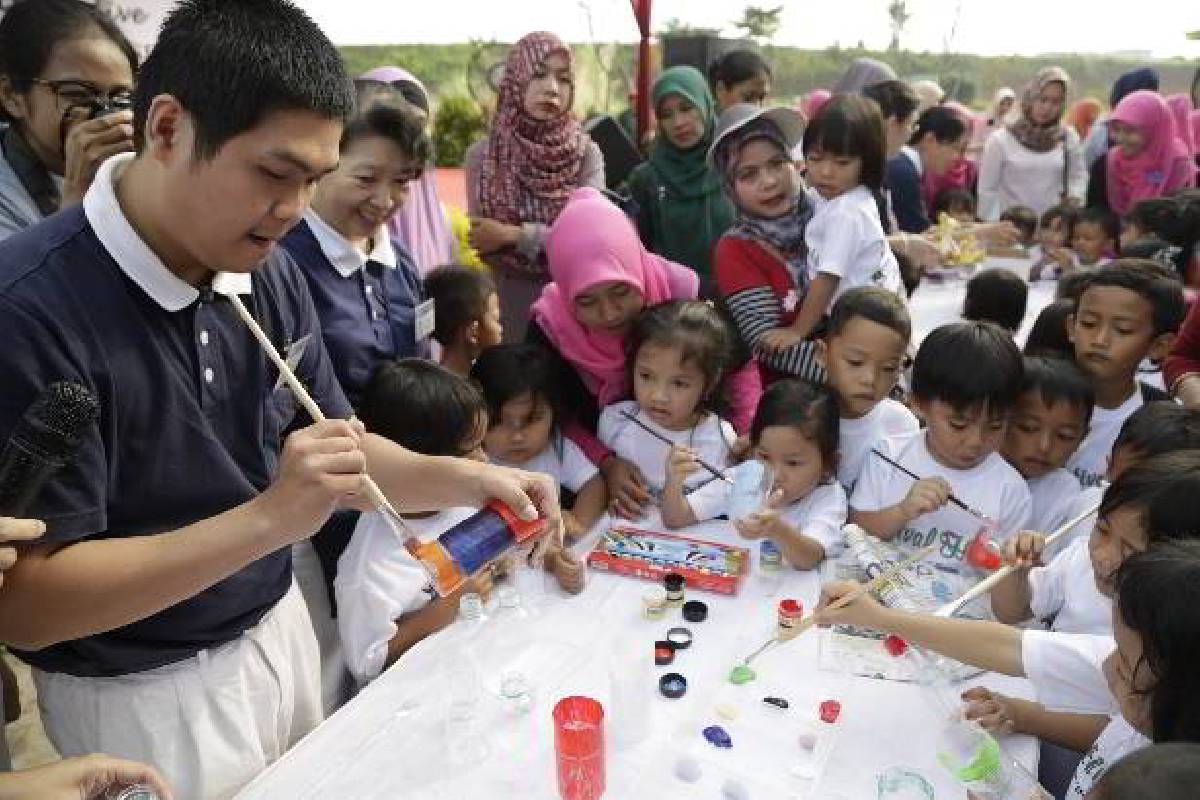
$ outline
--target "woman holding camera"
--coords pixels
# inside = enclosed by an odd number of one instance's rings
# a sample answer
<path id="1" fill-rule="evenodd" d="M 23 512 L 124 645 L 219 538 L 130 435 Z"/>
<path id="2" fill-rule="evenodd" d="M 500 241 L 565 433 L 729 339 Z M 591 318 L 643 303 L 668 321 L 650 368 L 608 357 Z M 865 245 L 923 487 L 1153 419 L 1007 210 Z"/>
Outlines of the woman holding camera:
<path id="1" fill-rule="evenodd" d="M 61 207 L 81 202 L 99 165 L 112 155 L 133 150 L 132 93 L 138 58 L 131 44 L 107 15 L 81 0 L 20 0 L 0 20 L 0 126 L 0 167 L 0 240 L 35 224 Z"/>

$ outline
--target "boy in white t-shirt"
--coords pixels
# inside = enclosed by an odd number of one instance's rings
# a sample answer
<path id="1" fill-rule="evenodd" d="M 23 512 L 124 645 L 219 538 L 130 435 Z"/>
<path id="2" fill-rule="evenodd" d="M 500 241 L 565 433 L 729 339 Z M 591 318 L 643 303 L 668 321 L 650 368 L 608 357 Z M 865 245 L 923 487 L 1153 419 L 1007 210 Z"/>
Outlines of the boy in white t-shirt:
<path id="1" fill-rule="evenodd" d="M 918 432 L 920 425 L 909 409 L 889 396 L 899 377 L 911 335 L 911 320 L 903 302 L 894 292 L 872 287 L 860 287 L 844 293 L 834 305 L 829 318 L 825 340 L 820 343 L 819 356 L 828 376 L 828 384 L 837 397 L 839 414 L 839 434 L 837 476 L 847 495 L 852 493 L 868 453 L 886 438 Z"/>
<path id="2" fill-rule="evenodd" d="M 1082 276 L 1076 313 L 1070 319 L 1068 328 L 1077 361 L 1091 380 L 1096 400 L 1088 435 L 1067 465 L 1084 487 L 1098 485 L 1104 476 L 1113 442 L 1124 420 L 1146 401 L 1169 399 L 1162 392 L 1137 381 L 1138 367 L 1147 356 L 1157 362 L 1166 356 L 1186 313 L 1182 285 L 1176 276 L 1156 262 L 1142 259 L 1119 259 Z"/>
<path id="3" fill-rule="evenodd" d="M 1022 477 L 997 452 L 1022 381 L 1022 358 L 1010 336 L 993 323 L 957 322 L 936 329 L 923 340 L 914 362 L 912 391 L 915 408 L 928 426 L 923 431 L 883 442 L 877 450 L 918 477 L 917 481 L 876 454 L 870 452 L 850 501 L 850 520 L 881 539 L 896 541 L 910 553 L 936 542 L 941 545 L 926 562 L 960 579 L 946 582 L 955 594 L 980 575 L 966 560 L 969 545 L 985 523 L 950 500 L 952 496 L 996 523 L 991 538 L 1004 541 L 1027 526 L 1032 502 Z"/>
<path id="4" fill-rule="evenodd" d="M 1087 376 L 1071 361 L 1057 357 L 1034 355 L 1025 357 L 1022 387 L 1000 453 L 1025 479 L 1031 495 L 1032 507 L 1029 529 L 1050 533 L 1071 518 L 1070 512 L 1081 490 L 1077 478 L 1063 468 L 1086 434 L 1094 402 L 1094 396 Z"/>

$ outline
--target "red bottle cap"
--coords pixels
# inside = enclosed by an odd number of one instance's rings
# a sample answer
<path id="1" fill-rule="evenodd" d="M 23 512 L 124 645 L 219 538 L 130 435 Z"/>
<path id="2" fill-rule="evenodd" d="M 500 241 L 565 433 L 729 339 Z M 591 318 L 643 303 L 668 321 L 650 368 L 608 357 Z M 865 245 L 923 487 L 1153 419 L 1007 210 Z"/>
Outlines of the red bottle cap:
<path id="1" fill-rule="evenodd" d="M 789 598 L 781 601 L 778 606 L 778 611 L 781 616 L 792 618 L 798 618 L 803 616 L 803 606 L 799 601 Z"/>
<path id="2" fill-rule="evenodd" d="M 498 500 L 492 500 L 486 506 L 501 517 L 512 532 L 517 543 L 521 543 L 545 531 L 546 520 L 540 517 L 533 520 L 524 520 L 517 516 L 508 505 Z"/>
<path id="3" fill-rule="evenodd" d="M 838 720 L 841 710 L 841 706 L 839 702 L 834 700 L 826 700 L 820 704 L 819 709 L 820 719 L 824 722 L 832 724 Z"/>
<path id="4" fill-rule="evenodd" d="M 1002 561 L 998 546 L 987 536 L 987 529 L 983 529 L 971 540 L 966 552 L 966 561 L 978 569 L 990 572 L 1000 568 Z"/>
<path id="5" fill-rule="evenodd" d="M 894 657 L 898 657 L 903 655 L 907 648 L 907 644 L 905 640 L 898 636 L 894 635 L 888 635 L 884 640 L 884 646 L 887 652 Z"/>

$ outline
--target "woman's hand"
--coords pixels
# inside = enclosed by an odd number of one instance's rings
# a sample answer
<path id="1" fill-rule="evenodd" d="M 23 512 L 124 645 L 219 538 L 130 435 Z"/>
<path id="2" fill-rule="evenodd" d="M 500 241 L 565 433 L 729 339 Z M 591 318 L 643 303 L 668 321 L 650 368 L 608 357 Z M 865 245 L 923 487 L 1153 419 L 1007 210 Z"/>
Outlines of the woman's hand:
<path id="1" fill-rule="evenodd" d="M 100 164 L 112 155 L 134 151 L 132 111 L 120 110 L 94 119 L 83 121 L 71 127 L 64 142 L 64 178 L 61 203 L 64 208 L 81 202 L 92 182 Z"/>
<path id="2" fill-rule="evenodd" d="M 796 331 L 790 327 L 779 327 L 766 332 L 758 339 L 757 348 L 766 352 L 778 352 L 786 350 L 804 341 L 804 337 Z"/>
<path id="3" fill-rule="evenodd" d="M 7 542 L 17 543 L 30 541 L 38 538 L 44 534 L 46 529 L 44 523 L 38 520 L 6 518 L 0 516 L 0 544 Z M 14 565 L 18 557 L 18 550 L 12 546 L 0 546 L 0 587 L 3 587 L 4 573 Z"/>
<path id="4" fill-rule="evenodd" d="M 647 481 L 638 467 L 631 462 L 613 454 L 602 463 L 600 470 L 607 484 L 610 501 L 610 512 L 627 519 L 637 519 L 644 516 L 651 497 L 647 489 Z"/>
<path id="5" fill-rule="evenodd" d="M 862 587 L 857 581 L 832 581 L 823 586 L 819 603 L 815 611 L 822 625 L 837 624 L 846 624 L 881 630 L 880 618 L 884 609 L 869 592 L 865 592 L 843 607 L 834 609 L 831 606 L 860 591 Z"/>
<path id="6" fill-rule="evenodd" d="M 163 800 L 170 800 L 173 796 L 164 779 L 151 767 L 138 763 L 97 754 L 80 757 L 70 758 L 32 769 L 0 774 L 0 797 L 20 800 L 103 800 L 113 791 L 140 784 L 149 785 Z"/>
<path id="7" fill-rule="evenodd" d="M 586 585 L 586 567 L 583 561 L 571 551 L 565 548 L 561 548 L 547 555 L 547 568 L 555 577 L 560 587 L 570 594 L 579 594 Z"/>
<path id="8" fill-rule="evenodd" d="M 482 255 L 487 255 L 508 247 L 516 246 L 522 229 L 518 226 L 510 225 L 488 218 L 471 218 L 470 223 L 470 230 L 468 234 L 468 241 L 470 246 Z"/>

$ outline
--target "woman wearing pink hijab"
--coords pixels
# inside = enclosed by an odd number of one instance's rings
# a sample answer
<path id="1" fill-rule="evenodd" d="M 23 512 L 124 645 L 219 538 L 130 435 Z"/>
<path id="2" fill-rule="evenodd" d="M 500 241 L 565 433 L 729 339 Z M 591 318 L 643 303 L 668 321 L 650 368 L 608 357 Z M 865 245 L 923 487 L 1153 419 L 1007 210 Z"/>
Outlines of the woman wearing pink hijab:
<path id="1" fill-rule="evenodd" d="M 1196 143 L 1193 136 L 1190 117 L 1192 110 L 1191 100 L 1188 94 L 1181 93 L 1171 95 L 1166 98 L 1167 105 L 1171 112 L 1175 127 L 1176 134 L 1183 142 L 1188 152 L 1194 156 L 1196 151 Z"/>
<path id="2" fill-rule="evenodd" d="M 815 89 L 804 96 L 799 109 L 807 120 L 812 120 L 833 95 L 830 91 L 823 89 Z"/>
<path id="3" fill-rule="evenodd" d="M 1109 128 L 1117 142 L 1106 155 L 1106 191 L 1109 208 L 1116 214 L 1124 215 L 1140 200 L 1170 195 L 1179 189 L 1194 186 L 1196 165 L 1182 138 L 1176 134 L 1176 124 L 1166 101 L 1156 92 L 1141 90 L 1127 95 L 1115 108 L 1109 119 Z"/>
<path id="4" fill-rule="evenodd" d="M 420 179 L 409 184 L 409 195 L 391 220 L 388 227 L 393 237 L 405 245 L 417 266 L 421 277 L 436 267 L 456 263 L 458 259 L 458 247 L 438 194 L 436 170 L 427 168 Z M 363 81 L 374 81 L 394 86 L 428 121 L 431 108 L 428 94 L 422 83 L 408 71 L 394 66 L 383 66 L 368 71 L 359 78 Z"/>

